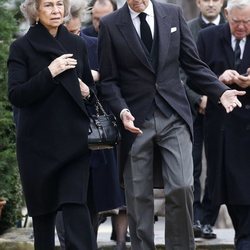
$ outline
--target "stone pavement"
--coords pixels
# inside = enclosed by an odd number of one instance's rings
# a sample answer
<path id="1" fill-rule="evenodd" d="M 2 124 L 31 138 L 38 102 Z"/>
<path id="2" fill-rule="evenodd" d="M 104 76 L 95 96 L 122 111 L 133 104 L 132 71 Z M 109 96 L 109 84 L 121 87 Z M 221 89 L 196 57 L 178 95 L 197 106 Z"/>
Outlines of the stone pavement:
<path id="1" fill-rule="evenodd" d="M 17 229 L 13 229 L 9 232 L 1 236 L 0 237 L 0 250 L 34 250 L 33 246 L 32 227 L 26 227 L 28 228 Z M 197 250 L 234 250 L 233 244 L 234 230 L 232 229 L 214 229 L 217 234 L 217 239 L 209 240 L 200 239 L 196 239 L 197 246 Z M 113 250 L 116 243 L 110 240 L 111 230 L 111 224 L 109 216 L 108 219 L 102 224 L 100 226 L 98 234 L 98 244 L 99 250 Z M 155 224 L 155 241 L 157 246 L 157 250 L 164 250 L 164 217 L 159 217 L 159 220 Z M 56 249 L 59 250 L 59 242 L 56 236 Z M 127 244 L 129 250 L 130 245 L 131 244 Z"/>

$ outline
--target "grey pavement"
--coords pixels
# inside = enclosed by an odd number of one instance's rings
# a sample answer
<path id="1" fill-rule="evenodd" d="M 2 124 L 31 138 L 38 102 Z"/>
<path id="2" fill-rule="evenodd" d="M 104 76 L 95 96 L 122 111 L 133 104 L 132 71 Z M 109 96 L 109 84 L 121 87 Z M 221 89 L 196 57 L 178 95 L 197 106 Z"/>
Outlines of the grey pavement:
<path id="1" fill-rule="evenodd" d="M 229 246 L 233 247 L 234 237 L 234 230 L 231 228 L 223 229 L 215 228 L 214 230 L 217 235 L 216 239 L 205 240 L 201 238 L 197 238 L 195 239 L 197 247 L 212 246 L 214 250 L 215 248 L 213 247 L 218 246 Z M 97 242 L 98 240 L 98 245 L 100 248 L 110 246 L 114 246 L 116 243 L 110 240 L 111 230 L 112 230 L 109 216 L 106 221 L 102 224 L 100 226 L 98 231 L 98 235 Z M 159 221 L 155 222 L 155 242 L 157 246 L 161 246 L 164 245 L 164 217 L 158 217 Z M 128 246 L 131 244 L 127 244 Z M 219 249 L 221 248 L 216 248 Z"/>
<path id="2" fill-rule="evenodd" d="M 32 231 L 32 227 L 28 227 L 24 228 L 18 229 L 13 228 L 3 235 L 0 236 L 0 250 L 34 250 L 33 243 Z M 226 229 L 214 229 L 217 234 L 217 239 L 210 240 L 206 240 L 199 238 L 196 239 L 197 250 L 234 250 L 233 243 L 234 235 L 234 231 L 231 227 Z M 100 250 L 110 250 L 114 249 L 115 243 L 114 241 L 110 240 L 111 230 L 112 230 L 111 225 L 110 217 L 108 217 L 106 221 L 102 224 L 101 224 L 99 228 L 97 242 L 98 240 L 98 246 Z M 164 217 L 158 217 L 159 219 L 155 224 L 155 242 L 158 250 L 164 250 Z M 56 236 L 56 249 L 59 250 L 59 242 Z M 130 249 L 130 243 L 127 244 L 128 249 Z"/>

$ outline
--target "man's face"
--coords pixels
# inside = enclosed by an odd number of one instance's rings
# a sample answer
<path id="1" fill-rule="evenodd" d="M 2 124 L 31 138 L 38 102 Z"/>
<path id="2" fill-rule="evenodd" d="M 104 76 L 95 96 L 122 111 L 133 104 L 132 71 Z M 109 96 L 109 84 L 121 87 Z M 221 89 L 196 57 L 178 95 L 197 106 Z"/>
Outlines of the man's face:
<path id="1" fill-rule="evenodd" d="M 97 33 L 99 31 L 100 19 L 102 17 L 108 14 L 109 14 L 114 11 L 111 2 L 108 1 L 106 4 L 107 5 L 102 5 L 97 2 L 96 3 L 93 7 L 92 10 L 92 23 Z"/>
<path id="2" fill-rule="evenodd" d="M 80 34 L 81 22 L 80 18 L 76 17 L 72 17 L 71 20 L 66 23 L 65 24 L 65 25 L 69 32 L 73 33 L 74 34 L 78 35 Z"/>
<path id="3" fill-rule="evenodd" d="M 221 11 L 224 1 L 225 0 L 196 0 L 197 7 L 198 7 L 203 16 L 209 20 L 210 21 L 212 21 L 217 18 L 217 17 Z"/>
<path id="4" fill-rule="evenodd" d="M 127 3 L 132 10 L 134 10 L 134 11 L 139 13 L 144 11 L 147 7 L 149 3 L 149 0 L 127 0 Z"/>
<path id="5" fill-rule="evenodd" d="M 237 38 L 235 39 L 240 39 L 244 38 L 250 34 L 250 4 L 249 6 L 242 8 L 234 8 L 230 10 L 225 10 L 225 15 L 228 21 L 230 28 L 231 34 L 235 36 Z"/>

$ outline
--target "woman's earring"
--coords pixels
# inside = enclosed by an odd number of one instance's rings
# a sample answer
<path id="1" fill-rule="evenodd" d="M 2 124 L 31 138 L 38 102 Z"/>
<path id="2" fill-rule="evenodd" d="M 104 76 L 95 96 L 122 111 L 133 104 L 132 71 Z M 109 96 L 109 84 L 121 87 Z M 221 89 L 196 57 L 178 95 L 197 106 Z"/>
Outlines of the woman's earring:
<path id="1" fill-rule="evenodd" d="M 37 17 L 35 24 L 37 25 L 39 20 Z"/>

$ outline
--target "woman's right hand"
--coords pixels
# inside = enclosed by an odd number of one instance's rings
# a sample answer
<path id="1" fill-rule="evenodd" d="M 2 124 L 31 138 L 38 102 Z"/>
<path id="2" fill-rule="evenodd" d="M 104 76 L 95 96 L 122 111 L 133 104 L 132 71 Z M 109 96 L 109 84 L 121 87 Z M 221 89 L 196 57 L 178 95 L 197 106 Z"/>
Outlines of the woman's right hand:
<path id="1" fill-rule="evenodd" d="M 77 64 L 77 60 L 73 58 L 72 59 L 73 54 L 65 54 L 61 56 L 56 58 L 56 59 L 52 61 L 50 65 L 48 67 L 50 71 L 53 78 L 65 71 L 69 69 L 75 68 Z"/>

